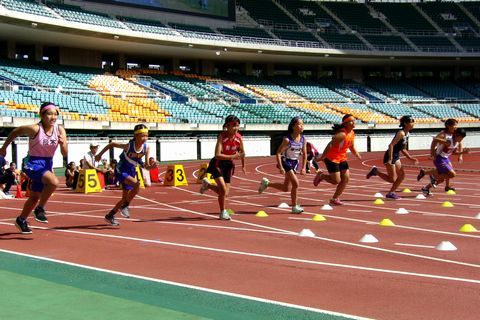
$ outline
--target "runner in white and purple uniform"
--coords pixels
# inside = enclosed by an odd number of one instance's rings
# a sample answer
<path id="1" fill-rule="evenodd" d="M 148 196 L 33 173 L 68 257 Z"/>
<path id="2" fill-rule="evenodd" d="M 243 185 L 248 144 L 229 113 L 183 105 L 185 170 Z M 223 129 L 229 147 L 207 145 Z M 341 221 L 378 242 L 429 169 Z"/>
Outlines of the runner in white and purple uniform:
<path id="1" fill-rule="evenodd" d="M 456 173 L 449 158 L 453 154 L 461 155 L 469 152 L 468 148 L 463 148 L 461 143 L 467 132 L 461 128 L 457 128 L 453 134 L 454 135 L 445 135 L 445 138 L 436 138 L 437 146 L 435 150 L 436 155 L 434 161 L 435 169 L 424 172 L 434 176 L 437 184 L 442 183 L 447 177 L 451 179 L 455 177 Z M 432 194 L 430 190 L 433 186 L 432 181 L 429 184 L 422 188 L 422 192 L 427 196 L 431 196 Z"/>
<path id="2" fill-rule="evenodd" d="M 298 168 L 301 168 L 300 174 L 305 174 L 306 154 L 306 140 L 303 135 L 304 123 L 300 117 L 294 117 L 290 122 L 288 129 L 288 133 L 277 150 L 276 156 L 277 160 L 277 166 L 280 170 L 280 173 L 284 174 L 285 178 L 283 183 L 271 182 L 266 178 L 262 179 L 259 189 L 259 193 L 262 193 L 269 186 L 281 191 L 287 192 L 291 183 L 292 187 L 291 192 L 292 209 L 292 213 L 300 214 L 305 210 L 297 203 L 297 191 L 299 187 L 299 181 L 296 175 Z"/>

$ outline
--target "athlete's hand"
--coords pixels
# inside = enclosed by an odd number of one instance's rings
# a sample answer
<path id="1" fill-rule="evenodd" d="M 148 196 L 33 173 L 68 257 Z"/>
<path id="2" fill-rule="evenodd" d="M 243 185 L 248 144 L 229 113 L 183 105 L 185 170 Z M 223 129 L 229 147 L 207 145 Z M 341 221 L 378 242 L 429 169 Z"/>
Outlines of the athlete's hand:
<path id="1" fill-rule="evenodd" d="M 62 145 L 65 143 L 66 143 L 66 137 L 63 135 L 59 134 L 58 137 L 58 143 Z"/>
<path id="2" fill-rule="evenodd" d="M 300 172 L 301 175 L 305 175 L 306 174 L 306 170 L 304 167 Z"/>
<path id="3" fill-rule="evenodd" d="M 419 162 L 420 161 L 416 158 L 412 158 L 411 161 L 412 159 L 412 163 L 413 161 L 416 166 Z"/>

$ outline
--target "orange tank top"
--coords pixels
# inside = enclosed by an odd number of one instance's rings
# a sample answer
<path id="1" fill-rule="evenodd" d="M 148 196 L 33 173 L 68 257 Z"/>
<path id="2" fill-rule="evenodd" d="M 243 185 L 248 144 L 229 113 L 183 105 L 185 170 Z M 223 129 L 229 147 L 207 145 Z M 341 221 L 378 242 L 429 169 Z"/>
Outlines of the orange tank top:
<path id="1" fill-rule="evenodd" d="M 345 133 L 345 140 L 340 143 L 339 145 L 331 147 L 326 156 L 327 159 L 335 163 L 339 163 L 343 162 L 347 160 L 347 152 L 351 146 L 352 146 L 354 141 L 355 135 L 353 129 L 349 134 L 345 129 L 341 130 Z"/>

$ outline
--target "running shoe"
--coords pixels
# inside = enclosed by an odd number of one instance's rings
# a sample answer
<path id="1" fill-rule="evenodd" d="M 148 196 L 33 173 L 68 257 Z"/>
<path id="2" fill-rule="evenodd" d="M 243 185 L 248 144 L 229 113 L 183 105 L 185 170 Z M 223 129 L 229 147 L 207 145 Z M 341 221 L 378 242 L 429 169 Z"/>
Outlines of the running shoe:
<path id="1" fill-rule="evenodd" d="M 222 210 L 219 216 L 220 220 L 231 220 L 231 218 L 227 210 L 223 210 L 223 212 Z"/>
<path id="2" fill-rule="evenodd" d="M 430 175 L 430 182 L 433 188 L 436 188 L 438 183 L 437 179 L 432 175 Z"/>
<path id="3" fill-rule="evenodd" d="M 107 214 L 105 217 L 105 221 L 109 223 L 110 225 L 114 226 L 118 226 L 120 225 L 118 221 L 117 221 L 113 215 Z"/>
<path id="4" fill-rule="evenodd" d="M 345 204 L 337 198 L 332 198 L 333 199 L 330 199 L 329 203 L 331 204 L 329 205 L 333 205 L 337 206 Z"/>
<path id="5" fill-rule="evenodd" d="M 420 181 L 425 175 L 425 171 L 424 169 L 420 169 L 419 174 L 417 176 L 417 181 Z"/>
<path id="6" fill-rule="evenodd" d="M 390 192 L 386 194 L 386 198 L 396 200 L 401 199 L 401 197 L 397 195 L 397 194 L 393 192 Z"/>
<path id="7" fill-rule="evenodd" d="M 313 181 L 313 185 L 316 186 L 320 185 L 319 184 L 322 180 L 322 173 L 323 175 L 322 171 L 318 171 Z"/>
<path id="8" fill-rule="evenodd" d="M 260 184 L 260 186 L 258 190 L 258 192 L 261 194 L 262 193 L 267 189 L 269 184 L 269 180 L 266 178 L 262 178 L 262 180 Z"/>
<path id="9" fill-rule="evenodd" d="M 202 185 L 199 191 L 200 194 L 204 194 L 208 188 L 208 187 L 210 184 L 209 180 L 206 176 L 204 179 L 203 177 L 201 184 L 202 182 Z"/>
<path id="10" fill-rule="evenodd" d="M 17 217 L 15 221 L 15 226 L 20 230 L 22 234 L 32 234 L 32 230 L 30 229 L 26 220 L 20 217 Z"/>
<path id="11" fill-rule="evenodd" d="M 426 187 L 424 187 L 420 190 L 422 190 L 422 192 L 424 195 L 429 197 L 433 195 L 433 194 L 430 190 L 430 188 Z"/>
<path id="12" fill-rule="evenodd" d="M 379 169 L 375 166 L 374 165 L 368 173 L 367 172 L 366 179 L 370 179 L 373 176 L 377 176 L 378 170 Z"/>
<path id="13" fill-rule="evenodd" d="M 300 205 L 296 205 L 292 207 L 292 213 L 296 214 L 300 214 L 300 213 L 304 212 L 304 210 Z"/>
<path id="14" fill-rule="evenodd" d="M 120 214 L 124 217 L 126 218 L 130 218 L 129 207 L 130 206 L 124 206 L 126 207 L 121 207 L 120 210 Z"/>
<path id="15" fill-rule="evenodd" d="M 445 188 L 445 192 L 447 192 L 451 190 L 453 191 L 457 191 L 456 190 L 454 187 L 446 186 Z"/>
<path id="16" fill-rule="evenodd" d="M 48 223 L 48 220 L 45 215 L 45 210 L 41 207 L 37 206 L 34 211 L 33 213 L 36 221 L 44 223 Z"/>

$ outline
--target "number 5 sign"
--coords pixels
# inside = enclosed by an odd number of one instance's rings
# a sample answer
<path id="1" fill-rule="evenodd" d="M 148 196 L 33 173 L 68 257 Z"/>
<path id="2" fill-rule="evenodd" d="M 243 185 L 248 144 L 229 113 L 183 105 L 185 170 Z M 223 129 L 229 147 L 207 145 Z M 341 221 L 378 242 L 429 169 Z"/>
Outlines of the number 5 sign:
<path id="1" fill-rule="evenodd" d="M 76 192 L 83 193 L 88 194 L 86 193 L 101 192 L 102 190 L 97 173 L 95 169 L 87 169 L 85 170 L 80 170 L 80 171 L 77 184 L 75 191 Z"/>
<path id="2" fill-rule="evenodd" d="M 187 178 L 185 172 L 183 165 L 169 165 L 165 173 L 164 180 L 164 185 L 173 186 L 188 186 Z"/>

